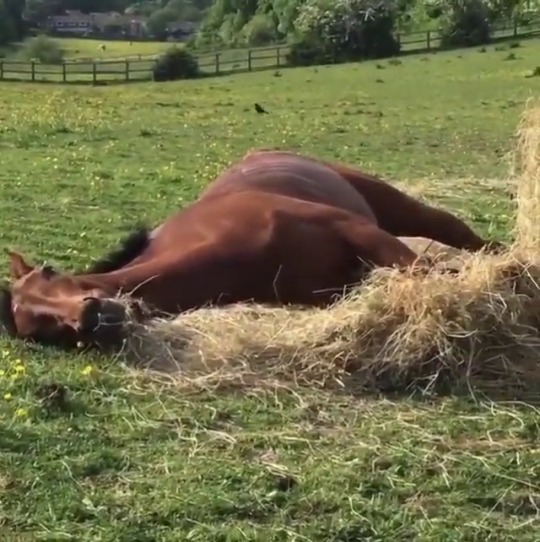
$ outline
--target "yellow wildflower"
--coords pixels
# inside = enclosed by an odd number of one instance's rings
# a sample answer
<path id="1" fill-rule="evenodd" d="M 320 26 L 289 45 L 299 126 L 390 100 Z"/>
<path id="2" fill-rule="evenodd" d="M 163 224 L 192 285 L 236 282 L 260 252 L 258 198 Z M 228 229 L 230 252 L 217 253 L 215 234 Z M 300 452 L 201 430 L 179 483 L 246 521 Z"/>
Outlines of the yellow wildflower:
<path id="1" fill-rule="evenodd" d="M 23 408 L 18 408 L 15 413 L 17 417 L 25 417 L 29 414 L 28 413 L 27 409 Z"/>
<path id="2" fill-rule="evenodd" d="M 86 376 L 91 374 L 93 370 L 93 368 L 91 365 L 87 365 L 81 370 L 81 374 Z"/>
<path id="3" fill-rule="evenodd" d="M 8 392 L 4 394 L 4 398 L 5 400 L 9 400 L 12 399 L 12 394 Z"/>
<path id="4" fill-rule="evenodd" d="M 5 371 L 1 369 L 0 370 L 0 377 L 4 376 L 5 375 Z"/>
<path id="5" fill-rule="evenodd" d="M 25 372 L 25 368 L 23 364 L 21 363 L 17 363 L 14 367 L 15 372 L 18 373 L 23 373 Z"/>

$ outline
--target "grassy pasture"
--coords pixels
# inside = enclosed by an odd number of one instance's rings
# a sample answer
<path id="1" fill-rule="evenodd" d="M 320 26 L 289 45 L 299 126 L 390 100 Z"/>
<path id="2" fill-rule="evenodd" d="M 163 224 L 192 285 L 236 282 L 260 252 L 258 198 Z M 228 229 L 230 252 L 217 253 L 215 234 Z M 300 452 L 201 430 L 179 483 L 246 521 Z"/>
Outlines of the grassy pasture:
<path id="1" fill-rule="evenodd" d="M 149 80 L 156 56 L 173 44 L 162 42 L 105 41 L 97 39 L 82 39 L 57 37 L 53 38 L 64 51 L 66 61 L 60 64 L 44 64 L 30 61 L 22 43 L 0 52 L 7 59 L 0 64 L 0 78 L 11 81 L 34 82 L 38 81 L 79 83 L 84 82 L 106 83 Z M 247 47 L 220 51 L 200 50 L 196 52 L 201 72 L 207 75 L 226 74 L 279 68 L 286 64 L 287 44 L 253 48 Z M 410 54 L 416 52 L 433 51 L 440 46 L 440 38 L 437 31 L 427 29 L 403 33 L 399 36 L 402 54 Z M 496 26 L 493 31 L 493 40 L 529 39 L 540 33 L 538 21 L 531 22 L 528 26 L 515 27 L 507 21 Z M 182 47 L 181 42 L 175 45 Z"/>
<path id="2" fill-rule="evenodd" d="M 55 37 L 53 38 L 65 52 L 65 58 L 70 59 L 86 59 L 105 60 L 117 58 L 136 58 L 160 54 L 165 49 L 171 45 L 167 42 L 153 41 L 106 40 L 68 37 Z M 7 51 L 6 60 L 18 60 L 20 57 L 20 46 L 14 48 L 11 52 Z M 105 49 L 100 48 L 105 44 Z"/>
<path id="3" fill-rule="evenodd" d="M 540 539 L 539 408 L 519 401 L 494 402 L 488 397 L 353 397 L 293 388 L 292 392 L 224 393 L 179 391 L 172 383 L 133 373 L 111 360 L 25 347 L 5 340 L 0 346 L 0 487 L 2 491 L 0 529 L 5 539 L 75 540 L 312 541 L 532 541 Z M 154 222 L 188 203 L 219 170 L 252 147 L 284 147 L 353 163 L 394 180 L 463 216 L 485 234 L 509 239 L 513 209 L 505 178 L 514 130 L 526 98 L 540 91 L 540 78 L 527 76 L 537 66 L 540 43 L 531 41 L 513 50 L 465 51 L 346 66 L 266 72 L 193 82 L 90 88 L 9 84 L 0 89 L 2 247 L 16 247 L 32 258 L 73 270 L 105 252 L 139 218 Z M 37 399 L 41 385 L 53 381 L 69 389 L 68 404 L 63 408 Z M 251 109 L 254 101 L 262 102 L 272 114 L 260 117 Z M 289 491 L 284 491 L 283 471 L 299 482 Z"/>
<path id="4" fill-rule="evenodd" d="M 25 82 L 31 82 L 33 76 L 35 82 L 45 81 L 51 83 L 56 83 L 64 81 L 70 83 L 89 83 L 93 81 L 99 83 L 147 81 L 152 79 L 152 71 L 155 61 L 154 57 L 142 57 L 137 57 L 93 59 L 70 59 L 62 64 L 50 65 L 37 63 L 33 65 L 28 61 L 12 61 L 4 63 L 2 67 L 2 74 L 4 79 Z M 243 71 L 254 71 L 274 68 L 285 63 L 286 48 L 282 47 L 255 48 L 251 52 L 247 49 L 228 50 L 220 53 L 202 53 L 198 55 L 200 71 L 206 75 L 225 74 Z"/>

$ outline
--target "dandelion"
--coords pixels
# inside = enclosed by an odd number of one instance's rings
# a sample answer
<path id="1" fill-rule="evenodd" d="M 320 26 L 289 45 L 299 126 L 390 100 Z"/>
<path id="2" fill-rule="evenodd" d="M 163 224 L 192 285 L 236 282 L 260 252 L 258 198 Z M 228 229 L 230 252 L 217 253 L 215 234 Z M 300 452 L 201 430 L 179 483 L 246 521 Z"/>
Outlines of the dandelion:
<path id="1" fill-rule="evenodd" d="M 91 365 L 87 365 L 81 370 L 81 374 L 85 376 L 89 375 L 93 372 L 93 368 Z"/>
<path id="2" fill-rule="evenodd" d="M 16 363 L 14 367 L 14 370 L 16 374 L 24 374 L 26 370 L 24 365 L 23 364 L 19 362 L 20 363 Z"/>
<path id="3" fill-rule="evenodd" d="M 6 376 L 5 375 L 5 371 L 1 369 L 0 370 L 0 377 Z"/>
<path id="4" fill-rule="evenodd" d="M 19 417 L 25 417 L 29 414 L 28 413 L 27 409 L 23 408 L 18 408 L 15 413 L 16 416 Z"/>
<path id="5" fill-rule="evenodd" d="M 5 400 L 11 400 L 12 398 L 12 394 L 10 392 L 6 392 L 8 393 L 5 393 L 3 397 L 4 397 Z"/>

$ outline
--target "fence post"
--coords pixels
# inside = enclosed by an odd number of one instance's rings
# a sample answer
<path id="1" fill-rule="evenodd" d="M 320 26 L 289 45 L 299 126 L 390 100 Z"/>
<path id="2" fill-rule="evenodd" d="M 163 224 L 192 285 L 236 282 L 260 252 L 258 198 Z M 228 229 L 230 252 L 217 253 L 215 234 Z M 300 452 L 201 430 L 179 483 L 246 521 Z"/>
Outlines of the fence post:
<path id="1" fill-rule="evenodd" d="M 399 46 L 400 48 L 401 46 L 401 34 L 399 33 L 396 34 L 396 39 L 397 43 Z"/>
<path id="2" fill-rule="evenodd" d="M 431 34 L 429 30 L 428 29 L 426 36 L 427 50 L 429 51 L 431 47 Z"/>
<path id="3" fill-rule="evenodd" d="M 278 68 L 280 67 L 281 63 L 281 57 L 280 52 L 281 50 L 279 46 L 276 49 L 276 64 Z"/>
<path id="4" fill-rule="evenodd" d="M 130 65 L 129 60 L 126 60 L 125 65 L 125 77 L 127 83 L 130 79 Z"/>
<path id="5" fill-rule="evenodd" d="M 252 51 L 250 48 L 248 51 L 248 71 L 252 72 Z"/>
<path id="6" fill-rule="evenodd" d="M 218 74 L 220 73 L 220 53 L 216 53 L 215 60 L 215 73 Z"/>
<path id="7" fill-rule="evenodd" d="M 63 63 L 62 61 L 62 80 L 65 84 L 67 81 L 66 64 L 65 60 Z"/>
<path id="8" fill-rule="evenodd" d="M 0 80 L 3 80 L 4 76 L 4 63 L 1 59 L 0 61 Z"/>
<path id="9" fill-rule="evenodd" d="M 97 67 L 96 62 L 93 62 L 93 66 L 92 64 L 93 69 L 92 73 L 93 77 L 93 83 L 95 84 L 97 81 Z"/>
<path id="10" fill-rule="evenodd" d="M 31 64 L 31 81 L 34 82 L 35 80 L 35 63 L 32 59 Z"/>
<path id="11" fill-rule="evenodd" d="M 517 19 L 514 19 L 513 24 L 513 36 L 516 37 L 517 37 L 518 33 L 518 24 Z"/>

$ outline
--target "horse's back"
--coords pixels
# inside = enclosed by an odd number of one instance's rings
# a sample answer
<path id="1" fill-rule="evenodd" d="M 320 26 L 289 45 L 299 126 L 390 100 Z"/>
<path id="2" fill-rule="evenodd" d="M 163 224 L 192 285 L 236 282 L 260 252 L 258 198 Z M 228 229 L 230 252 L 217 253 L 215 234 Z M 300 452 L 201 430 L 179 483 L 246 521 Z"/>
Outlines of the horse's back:
<path id="1" fill-rule="evenodd" d="M 363 196 L 335 170 L 316 160 L 287 151 L 275 151 L 266 150 L 251 152 L 227 169 L 203 191 L 199 199 L 208 199 L 234 192 L 251 191 L 267 192 L 291 197 L 315 203 L 320 203 L 340 208 L 362 216 L 376 223 L 375 215 Z"/>

